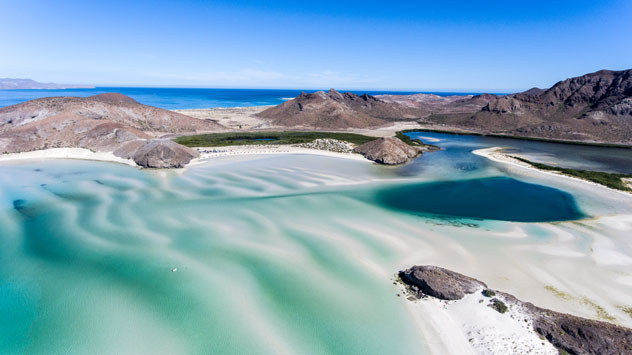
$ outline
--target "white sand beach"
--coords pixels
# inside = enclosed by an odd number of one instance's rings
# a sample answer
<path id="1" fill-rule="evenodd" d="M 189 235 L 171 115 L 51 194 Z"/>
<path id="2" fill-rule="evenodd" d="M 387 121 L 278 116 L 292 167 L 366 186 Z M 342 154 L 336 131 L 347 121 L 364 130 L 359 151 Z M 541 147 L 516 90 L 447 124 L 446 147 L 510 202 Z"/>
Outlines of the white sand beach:
<path id="1" fill-rule="evenodd" d="M 51 148 L 49 149 L 16 153 L 0 154 L 0 162 L 27 160 L 60 159 L 74 159 L 113 162 L 133 166 L 137 166 L 133 160 L 115 156 L 112 152 L 95 152 L 88 149 L 80 148 Z"/>
<path id="2" fill-rule="evenodd" d="M 238 146 L 208 147 L 202 147 L 194 148 L 200 152 L 200 157 L 193 160 L 189 165 L 193 165 L 203 163 L 213 158 L 220 157 L 252 155 L 285 154 L 299 154 L 316 155 L 361 161 L 372 163 L 361 155 L 353 153 L 342 153 L 323 150 L 298 147 L 293 145 L 242 145 Z"/>

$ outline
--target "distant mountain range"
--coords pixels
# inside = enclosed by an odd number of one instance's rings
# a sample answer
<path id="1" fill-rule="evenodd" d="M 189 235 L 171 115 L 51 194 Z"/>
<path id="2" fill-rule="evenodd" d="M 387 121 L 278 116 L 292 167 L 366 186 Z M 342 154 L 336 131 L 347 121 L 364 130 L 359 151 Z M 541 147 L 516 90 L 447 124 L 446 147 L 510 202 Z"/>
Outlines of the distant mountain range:
<path id="1" fill-rule="evenodd" d="M 454 96 L 443 97 L 430 94 L 361 96 L 350 93 L 340 93 L 332 89 L 328 92 L 321 91 L 311 94 L 303 94 L 278 106 L 263 111 L 257 115 L 279 126 L 325 129 L 367 128 L 387 125 L 397 121 L 417 121 L 423 128 L 450 131 L 466 131 L 476 133 L 607 143 L 632 144 L 632 69 L 621 71 L 604 70 L 561 81 L 548 89 L 533 88 L 521 93 L 506 95 L 494 95 L 490 94 Z"/>
<path id="2" fill-rule="evenodd" d="M 0 78 L 0 90 L 25 89 L 58 89 L 81 88 L 94 88 L 94 86 L 86 85 L 66 84 L 46 83 L 42 83 L 35 81 L 31 79 L 22 79 Z"/>

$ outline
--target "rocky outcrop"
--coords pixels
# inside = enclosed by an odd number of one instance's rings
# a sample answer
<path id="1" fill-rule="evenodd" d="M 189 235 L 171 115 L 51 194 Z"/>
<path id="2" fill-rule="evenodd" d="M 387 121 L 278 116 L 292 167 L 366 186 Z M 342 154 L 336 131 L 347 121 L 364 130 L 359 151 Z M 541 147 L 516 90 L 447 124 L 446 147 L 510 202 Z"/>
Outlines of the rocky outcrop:
<path id="1" fill-rule="evenodd" d="M 535 315 L 533 326 L 536 332 L 549 341 L 557 348 L 571 354 L 632 354 L 632 330 L 605 322 L 590 320 L 541 308 L 528 304 L 531 313 Z"/>
<path id="2" fill-rule="evenodd" d="M 165 135 L 193 132 L 223 131 L 224 127 L 214 122 L 197 119 L 159 108 L 143 105 L 131 98 L 117 93 L 108 93 L 85 98 L 73 97 L 53 97 L 38 99 L 7 107 L 0 108 L 0 153 L 12 153 L 54 148 L 85 148 L 94 151 L 114 152 L 118 157 L 133 158 L 138 153 L 138 160 L 143 162 L 142 166 L 161 167 L 170 167 L 183 166 L 182 162 L 188 162 L 197 152 L 177 144 L 164 141 L 144 143 L 148 140 Z M 142 146 L 143 151 L 137 152 Z"/>
<path id="3" fill-rule="evenodd" d="M 257 114 L 257 116 L 268 120 L 275 125 L 289 127 L 304 127 L 328 129 L 363 128 L 381 126 L 393 121 L 412 120 L 418 117 L 416 112 L 407 107 L 394 103 L 388 103 L 370 95 L 365 94 L 360 96 L 349 92 L 341 93 L 332 89 L 327 92 L 321 91 L 313 93 L 303 93 L 294 99 L 285 102 L 279 105 L 265 110 Z"/>
<path id="4" fill-rule="evenodd" d="M 37 99 L 6 107 L 0 108 L 0 134 L 23 128 L 31 128 L 41 129 L 57 123 L 57 129 L 80 122 L 85 126 L 95 126 L 104 122 L 116 123 L 145 133 L 152 136 L 161 135 L 167 133 L 180 133 L 202 131 L 218 131 L 226 128 L 214 122 L 197 119 L 170 111 L 151 106 L 143 105 L 124 95 L 113 93 L 108 93 L 84 98 L 76 97 L 50 97 Z"/>
<path id="5" fill-rule="evenodd" d="M 546 90 L 535 88 L 516 94 L 491 97 L 488 103 L 477 112 L 466 114 L 456 114 L 452 113 L 427 117 L 422 123 L 442 125 L 444 129 L 465 129 L 481 133 L 505 134 L 515 136 L 625 144 L 632 144 L 632 70 L 614 71 L 604 70 L 561 81 Z"/>
<path id="6" fill-rule="evenodd" d="M 370 160 L 381 164 L 392 165 L 402 164 L 419 155 L 421 152 L 419 148 L 408 145 L 398 138 L 392 137 L 382 137 L 359 146 L 354 149 L 354 151 L 361 154 Z"/>
<path id="7" fill-rule="evenodd" d="M 504 302 L 494 298 L 492 304 L 502 303 L 502 310 L 509 308 L 519 309 L 531 318 L 533 330 L 543 338 L 547 340 L 562 353 L 575 354 L 613 354 L 632 354 L 632 329 L 627 328 L 604 322 L 591 320 L 538 307 L 530 303 L 521 301 L 512 295 L 498 291 L 486 290 L 487 286 L 483 282 L 446 269 L 434 266 L 414 266 L 407 270 L 399 272 L 399 277 L 408 288 L 412 295 L 418 298 L 429 296 L 445 300 L 458 300 L 469 294 L 482 291 L 486 297 L 498 296 L 503 298 Z M 501 313 L 506 313 L 495 307 Z"/>
<path id="8" fill-rule="evenodd" d="M 414 266 L 404 271 L 399 272 L 400 279 L 414 292 L 417 297 L 424 295 L 435 297 L 444 300 L 457 300 L 462 298 L 467 294 L 471 294 L 478 291 L 482 288 L 488 287 L 482 282 L 447 269 L 429 265 L 427 266 Z"/>
<path id="9" fill-rule="evenodd" d="M 142 167 L 149 168 L 182 168 L 194 158 L 198 157 L 199 153 L 195 150 L 181 145 L 170 140 L 159 139 L 155 139 L 144 142 L 134 153 L 132 157 L 135 163 Z"/>

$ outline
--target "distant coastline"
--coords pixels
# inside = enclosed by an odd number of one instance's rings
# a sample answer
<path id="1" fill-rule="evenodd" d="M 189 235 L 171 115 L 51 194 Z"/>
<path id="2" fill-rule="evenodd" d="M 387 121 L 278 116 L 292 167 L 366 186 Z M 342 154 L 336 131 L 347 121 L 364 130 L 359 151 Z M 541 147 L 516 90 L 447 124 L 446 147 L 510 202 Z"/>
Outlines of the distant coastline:
<path id="1" fill-rule="evenodd" d="M 38 82 L 31 79 L 5 78 L 0 78 L 0 90 L 52 90 L 75 89 L 82 88 L 87 89 L 91 89 L 96 87 L 91 85 L 77 84 L 68 84 L 46 83 Z"/>
<path id="2" fill-rule="evenodd" d="M 143 104 L 170 110 L 199 109 L 246 107 L 278 105 L 301 94 L 301 92 L 315 92 L 317 89 L 242 89 L 200 88 L 126 87 L 107 87 L 98 86 L 89 88 L 47 89 L 5 89 L 0 91 L 0 108 L 39 98 L 54 96 L 69 96 L 86 97 L 104 93 L 115 92 L 128 96 Z M 351 90 L 359 94 L 379 95 L 383 94 L 402 95 L 423 93 L 419 91 L 373 91 Z M 476 93 L 454 92 L 422 92 L 440 96 L 463 95 L 472 95 Z"/>

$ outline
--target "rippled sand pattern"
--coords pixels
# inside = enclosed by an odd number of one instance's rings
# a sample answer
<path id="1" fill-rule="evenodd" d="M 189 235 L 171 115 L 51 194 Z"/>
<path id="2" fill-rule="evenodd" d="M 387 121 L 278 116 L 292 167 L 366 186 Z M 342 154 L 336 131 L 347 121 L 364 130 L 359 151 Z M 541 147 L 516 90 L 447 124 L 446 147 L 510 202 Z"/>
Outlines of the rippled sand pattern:
<path id="1" fill-rule="evenodd" d="M 391 279 L 396 271 L 416 263 L 432 263 L 454 268 L 502 286 L 516 285 L 502 280 L 521 278 L 526 286 L 550 284 L 559 287 L 564 276 L 581 269 L 587 271 L 578 285 L 597 280 L 594 264 L 590 264 L 591 222 L 569 222 L 562 225 L 477 221 L 472 225 L 444 219 L 426 218 L 380 206 L 368 197 L 378 187 L 405 181 L 387 169 L 356 161 L 314 156 L 258 157 L 240 161 L 227 159 L 177 172 L 143 171 L 117 164 L 60 160 L 0 166 L 0 337 L 0 352 L 40 354 L 135 353 L 160 354 L 422 354 L 428 341 L 419 331 Z M 560 267 L 560 275 L 550 276 L 550 253 L 555 252 L 578 265 Z M 603 288 L 621 294 L 631 287 L 611 283 Z M 613 299 L 593 298 L 609 311 L 616 308 Z M 620 273 L 615 265 L 609 273 Z M 536 288 L 529 296 L 539 297 Z"/>

